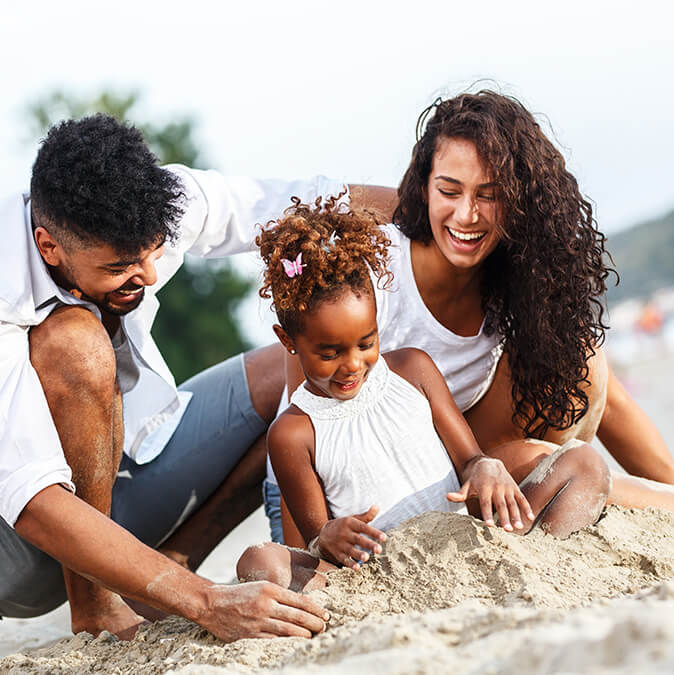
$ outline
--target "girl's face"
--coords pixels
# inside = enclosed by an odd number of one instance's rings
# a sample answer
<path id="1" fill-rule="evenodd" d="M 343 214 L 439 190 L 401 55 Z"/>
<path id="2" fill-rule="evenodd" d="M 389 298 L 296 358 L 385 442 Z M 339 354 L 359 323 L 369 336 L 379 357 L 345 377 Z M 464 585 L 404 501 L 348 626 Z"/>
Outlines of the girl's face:
<path id="1" fill-rule="evenodd" d="M 493 181 L 487 166 L 481 159 L 473 142 L 465 139 L 441 137 L 438 141 L 426 189 L 428 212 L 434 244 L 449 263 L 458 268 L 468 269 L 481 264 L 496 247 L 500 240 L 499 217 L 502 210 L 498 200 L 497 186 Z"/>
<path id="2" fill-rule="evenodd" d="M 315 395 L 343 400 L 352 399 L 357 395 L 379 357 L 379 348 L 376 318 L 376 307 L 373 294 L 364 292 L 357 295 L 349 289 L 342 296 L 321 303 L 304 318 L 304 330 L 289 343 L 297 352 L 307 383 L 308 390 Z M 285 345 L 290 346 L 282 339 Z"/>

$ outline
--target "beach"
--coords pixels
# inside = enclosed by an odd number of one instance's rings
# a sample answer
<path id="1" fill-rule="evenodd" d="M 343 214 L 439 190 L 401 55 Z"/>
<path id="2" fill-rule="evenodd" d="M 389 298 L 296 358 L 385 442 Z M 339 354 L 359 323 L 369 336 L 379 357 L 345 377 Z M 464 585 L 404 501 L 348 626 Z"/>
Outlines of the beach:
<path id="1" fill-rule="evenodd" d="M 313 639 L 241 640 L 227 646 L 201 628 L 182 619 L 170 618 L 142 630 L 131 642 L 121 642 L 106 632 L 95 639 L 85 633 L 24 654 L 12 655 L 0 661 L 1 673 L 78 673 L 102 671 L 110 673 L 244 673 L 262 670 L 285 673 L 431 673 L 453 669 L 471 673 L 520 672 L 629 672 L 672 672 L 674 659 L 674 513 L 655 510 L 625 510 L 610 506 L 597 524 L 560 541 L 538 530 L 523 538 L 491 527 L 469 516 L 433 512 L 416 517 L 391 533 L 383 554 L 357 572 L 345 568 L 329 574 L 328 587 L 311 595 L 331 612 L 327 631 Z"/>
<path id="2" fill-rule="evenodd" d="M 95 639 L 85 634 L 70 636 L 67 605 L 37 620 L 2 620 L 0 631 L 0 673 L 74 673 L 98 671 L 120 673 L 236 673 L 262 670 L 286 673 L 429 673 L 458 669 L 463 673 L 557 673 L 588 672 L 597 673 L 674 672 L 674 514 L 655 510 L 635 511 L 610 507 L 596 525 L 561 541 L 537 531 L 524 538 L 491 528 L 467 516 L 430 513 L 416 518 L 392 533 L 384 553 L 357 573 L 345 569 L 330 575 L 328 588 L 313 594 L 332 613 L 327 631 L 311 640 L 243 640 L 227 646 L 193 624 L 174 617 L 141 630 L 134 640 L 125 644 L 106 633 Z M 674 356 L 661 357 L 640 363 L 620 374 L 633 396 L 656 422 L 672 449 L 674 421 L 669 385 Z M 224 584 L 233 580 L 235 561 L 246 546 L 269 538 L 263 512 L 257 511 L 219 546 L 200 569 L 202 575 Z"/>

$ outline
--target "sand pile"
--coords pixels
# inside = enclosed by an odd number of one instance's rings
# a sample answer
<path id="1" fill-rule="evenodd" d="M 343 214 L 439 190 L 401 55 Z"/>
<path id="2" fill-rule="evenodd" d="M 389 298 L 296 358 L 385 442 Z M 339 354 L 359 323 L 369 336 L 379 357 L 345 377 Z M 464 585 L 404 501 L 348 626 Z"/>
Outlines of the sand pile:
<path id="1" fill-rule="evenodd" d="M 190 622 L 173 617 L 141 631 L 133 641 L 123 644 L 107 633 L 94 640 L 86 633 L 25 655 L 13 655 L 0 661 L 0 673 L 77 673 L 248 672 L 266 667 L 283 673 L 430 672 L 455 668 L 472 673 L 518 672 L 527 673 L 589 671 L 604 673 L 634 672 L 649 663 L 649 672 L 674 670 L 674 580 L 674 551 L 674 513 L 652 510 L 628 512 L 612 507 L 596 525 L 561 542 L 538 531 L 523 538 L 490 528 L 467 516 L 433 513 L 417 517 L 391 533 L 384 554 L 357 573 L 344 569 L 331 574 L 329 586 L 313 596 L 333 614 L 328 631 L 312 640 L 244 640 L 226 646 Z M 648 588 L 634 597 L 608 599 Z"/>

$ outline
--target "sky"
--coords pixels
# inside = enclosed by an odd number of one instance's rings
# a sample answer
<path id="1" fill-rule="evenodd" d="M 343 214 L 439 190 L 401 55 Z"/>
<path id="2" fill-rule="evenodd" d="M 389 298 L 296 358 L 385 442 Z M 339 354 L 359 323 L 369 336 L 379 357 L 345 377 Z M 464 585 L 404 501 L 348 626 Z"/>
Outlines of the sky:
<path id="1" fill-rule="evenodd" d="M 128 1 L 101 4 L 69 0 L 56 3 L 23 1 L 4 9 L 0 32 L 0 144 L 3 149 L 0 176 L 3 195 L 27 185 L 37 143 L 28 141 L 24 105 L 57 88 L 80 94 L 93 94 L 103 88 L 144 93 L 138 118 L 162 121 L 189 115 L 195 119 L 208 164 L 227 173 L 292 178 L 322 174 L 349 182 L 397 185 L 409 161 L 417 115 L 435 96 L 457 94 L 476 81 L 517 97 L 534 112 L 563 153 L 584 194 L 593 199 L 600 228 L 610 234 L 632 224 L 656 217 L 674 208 L 674 49 L 672 11 L 666 2 L 583 1 L 433 2 L 288 0 L 284 2 Z"/>

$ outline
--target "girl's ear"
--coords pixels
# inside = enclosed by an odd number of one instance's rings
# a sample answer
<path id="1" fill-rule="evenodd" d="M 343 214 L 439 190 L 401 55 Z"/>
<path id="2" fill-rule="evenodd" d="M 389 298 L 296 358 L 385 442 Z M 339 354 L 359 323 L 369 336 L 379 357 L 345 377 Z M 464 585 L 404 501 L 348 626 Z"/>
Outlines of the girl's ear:
<path id="1" fill-rule="evenodd" d="M 296 354 L 296 349 L 293 341 L 283 328 L 279 324 L 273 325 L 273 329 L 276 335 L 279 340 L 290 354 L 292 355 Z"/>

